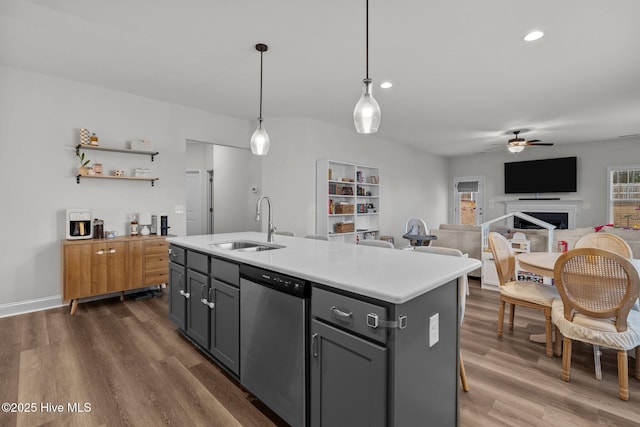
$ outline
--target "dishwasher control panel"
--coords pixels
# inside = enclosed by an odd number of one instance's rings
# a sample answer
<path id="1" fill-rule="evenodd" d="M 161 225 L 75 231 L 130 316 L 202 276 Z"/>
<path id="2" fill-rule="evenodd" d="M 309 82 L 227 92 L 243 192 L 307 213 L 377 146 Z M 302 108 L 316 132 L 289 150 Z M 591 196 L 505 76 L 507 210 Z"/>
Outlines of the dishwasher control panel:
<path id="1" fill-rule="evenodd" d="M 243 264 L 240 268 L 240 276 L 252 281 L 301 298 L 307 298 L 310 294 L 310 285 L 305 280 L 293 277 L 280 273 L 267 270 L 253 266 Z"/>

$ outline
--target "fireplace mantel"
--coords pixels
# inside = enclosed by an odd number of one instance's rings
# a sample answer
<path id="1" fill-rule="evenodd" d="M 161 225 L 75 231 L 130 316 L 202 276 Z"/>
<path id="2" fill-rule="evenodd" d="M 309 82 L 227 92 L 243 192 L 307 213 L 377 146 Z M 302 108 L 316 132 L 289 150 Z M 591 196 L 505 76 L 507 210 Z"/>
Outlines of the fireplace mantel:
<path id="1" fill-rule="evenodd" d="M 543 212 L 566 213 L 568 214 L 568 228 L 572 229 L 576 227 L 576 219 L 578 208 L 583 202 L 579 200 L 521 200 L 505 201 L 506 213 L 517 212 Z"/>

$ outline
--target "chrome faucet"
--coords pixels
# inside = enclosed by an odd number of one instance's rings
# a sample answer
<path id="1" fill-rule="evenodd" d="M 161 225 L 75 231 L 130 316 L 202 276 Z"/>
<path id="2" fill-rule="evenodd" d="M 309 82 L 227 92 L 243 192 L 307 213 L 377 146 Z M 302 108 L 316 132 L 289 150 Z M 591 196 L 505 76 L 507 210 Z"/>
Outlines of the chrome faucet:
<path id="1" fill-rule="evenodd" d="M 268 196 L 261 196 L 257 203 L 256 210 L 256 215 L 255 220 L 260 222 L 261 212 L 261 205 L 263 200 L 266 200 L 268 204 L 268 232 L 267 241 L 270 243 L 274 243 L 273 233 L 277 230 L 273 225 L 272 219 L 272 215 L 271 202 Z"/>

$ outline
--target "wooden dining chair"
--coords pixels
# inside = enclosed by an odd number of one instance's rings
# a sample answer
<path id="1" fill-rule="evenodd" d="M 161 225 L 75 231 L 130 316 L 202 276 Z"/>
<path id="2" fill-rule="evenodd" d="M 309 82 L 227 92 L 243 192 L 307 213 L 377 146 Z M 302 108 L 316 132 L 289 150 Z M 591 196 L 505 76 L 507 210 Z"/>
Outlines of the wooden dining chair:
<path id="1" fill-rule="evenodd" d="M 577 241 L 574 247 L 577 248 L 597 248 L 611 251 L 625 258 L 633 258 L 632 250 L 627 242 L 619 236 L 610 233 L 600 232 L 594 232 L 583 236 Z M 598 345 L 594 345 L 593 348 L 595 372 L 596 377 L 598 380 L 602 380 L 601 365 L 601 361 L 600 360 L 602 353 Z"/>
<path id="2" fill-rule="evenodd" d="M 444 247 L 421 246 L 413 248 L 415 252 L 419 252 L 452 256 L 464 257 L 467 256 L 457 249 Z M 463 321 L 466 303 L 466 297 L 468 293 L 468 279 L 466 274 L 462 276 L 462 280 L 459 286 L 459 321 L 461 325 Z M 460 378 L 463 391 L 467 392 L 469 391 L 467 380 L 466 373 L 461 352 L 459 352 L 459 362 Z"/>
<path id="3" fill-rule="evenodd" d="M 596 248 L 608 250 L 618 254 L 626 258 L 633 258 L 632 250 L 628 243 L 625 240 L 618 236 L 610 233 L 600 232 L 595 232 L 582 236 L 576 243 L 574 248 Z"/>
<path id="4" fill-rule="evenodd" d="M 552 318 L 558 332 L 564 337 L 563 344 L 562 381 L 570 381 L 572 341 L 580 341 L 617 350 L 619 389 L 619 398 L 625 401 L 629 399 L 627 350 L 635 349 L 636 364 L 635 377 L 640 380 L 640 312 L 631 309 L 638 295 L 640 284 L 638 272 L 628 259 L 610 251 L 594 248 L 578 248 L 565 253 L 558 258 L 554 270 L 554 280 L 560 296 L 552 305 Z M 559 347 L 559 335 L 556 334 L 556 346 Z"/>
<path id="5" fill-rule="evenodd" d="M 513 329 L 516 306 L 522 306 L 544 311 L 545 320 L 546 356 L 553 357 L 551 311 L 552 301 L 559 296 L 554 287 L 548 285 L 516 280 L 516 263 L 514 251 L 506 238 L 498 233 L 492 231 L 489 235 L 490 248 L 493 255 L 499 280 L 500 300 L 499 305 L 497 334 L 500 339 L 503 334 L 504 312 L 506 303 L 511 305 L 509 320 L 509 329 Z"/>

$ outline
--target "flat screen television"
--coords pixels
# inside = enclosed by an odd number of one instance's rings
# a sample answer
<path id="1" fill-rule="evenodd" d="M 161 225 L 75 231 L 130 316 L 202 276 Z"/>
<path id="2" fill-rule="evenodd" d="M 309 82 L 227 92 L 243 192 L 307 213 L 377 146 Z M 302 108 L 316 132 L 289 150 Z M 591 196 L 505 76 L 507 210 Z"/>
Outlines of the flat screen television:
<path id="1" fill-rule="evenodd" d="M 504 172 L 505 194 L 536 193 L 552 193 L 577 192 L 577 157 L 565 157 L 563 158 L 543 159 L 537 160 L 514 162 L 508 162 L 504 164 Z"/>

